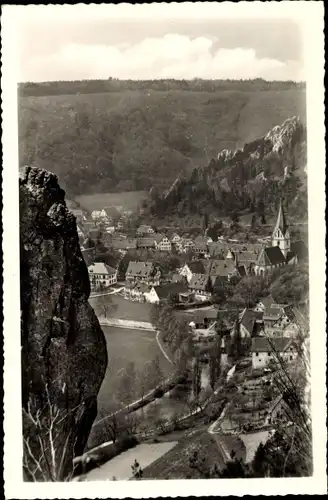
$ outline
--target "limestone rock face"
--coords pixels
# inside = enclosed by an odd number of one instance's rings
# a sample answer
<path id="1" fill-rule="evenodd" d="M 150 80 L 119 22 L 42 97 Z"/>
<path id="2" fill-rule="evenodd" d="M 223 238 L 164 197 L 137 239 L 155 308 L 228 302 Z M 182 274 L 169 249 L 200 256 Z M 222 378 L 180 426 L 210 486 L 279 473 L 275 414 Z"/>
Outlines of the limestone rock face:
<path id="1" fill-rule="evenodd" d="M 23 167 L 20 172 L 20 260 L 21 284 L 22 393 L 24 443 L 37 459 L 41 458 L 41 467 L 33 469 L 33 460 L 29 460 L 30 453 L 25 452 L 25 477 L 29 480 L 62 480 L 70 476 L 74 456 L 81 455 L 97 412 L 97 397 L 107 366 L 107 353 L 105 339 L 97 318 L 88 301 L 90 287 L 87 268 L 82 256 L 79 245 L 75 218 L 67 209 L 64 198 L 65 194 L 58 184 L 56 176 L 46 171 L 30 167 Z"/>

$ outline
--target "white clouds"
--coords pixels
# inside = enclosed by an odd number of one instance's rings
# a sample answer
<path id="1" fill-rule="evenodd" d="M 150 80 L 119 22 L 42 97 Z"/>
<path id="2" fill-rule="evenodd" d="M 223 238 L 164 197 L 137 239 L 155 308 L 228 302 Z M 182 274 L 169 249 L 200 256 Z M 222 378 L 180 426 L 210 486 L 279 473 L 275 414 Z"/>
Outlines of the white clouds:
<path id="1" fill-rule="evenodd" d="M 259 77 L 282 80 L 291 79 L 300 80 L 302 68 L 299 63 L 292 61 L 283 62 L 272 58 L 258 58 L 253 48 L 221 48 L 214 37 L 199 37 L 193 38 L 178 34 L 167 34 L 161 37 L 145 38 L 137 44 L 99 45 L 70 43 L 65 45 L 59 46 L 57 52 L 47 55 L 31 55 L 28 60 L 21 60 L 21 81 L 35 81 L 95 78 L 101 79 L 110 77 L 140 79 L 171 78 L 183 78 L 188 79 L 196 77 L 212 79 L 217 78 L 255 78 Z"/>

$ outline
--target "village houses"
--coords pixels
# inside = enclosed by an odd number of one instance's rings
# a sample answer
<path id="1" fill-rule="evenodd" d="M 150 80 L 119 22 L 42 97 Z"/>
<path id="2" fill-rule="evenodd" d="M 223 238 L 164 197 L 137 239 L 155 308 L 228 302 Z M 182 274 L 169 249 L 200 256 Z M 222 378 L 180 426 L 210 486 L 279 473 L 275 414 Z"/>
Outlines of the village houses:
<path id="1" fill-rule="evenodd" d="M 155 244 L 155 248 L 161 251 L 166 251 L 171 252 L 172 250 L 172 245 L 170 241 L 166 235 L 157 233 L 157 234 L 154 235 Z"/>
<path id="2" fill-rule="evenodd" d="M 296 359 L 297 355 L 297 350 L 293 340 L 286 337 L 269 338 L 263 337 L 254 337 L 252 340 L 251 350 L 252 356 L 252 365 L 253 369 L 258 369 L 267 368 L 272 363 L 278 363 L 278 356 L 286 362 L 290 362 Z"/>
<path id="3" fill-rule="evenodd" d="M 156 286 L 159 285 L 161 273 L 154 265 L 153 262 L 142 262 L 130 261 L 125 276 L 127 285 L 144 283 L 144 284 Z"/>
<path id="4" fill-rule="evenodd" d="M 93 290 L 97 288 L 103 287 L 105 288 L 117 283 L 117 270 L 101 262 L 96 262 L 93 264 L 89 265 L 88 270 L 90 283 Z"/>
<path id="5" fill-rule="evenodd" d="M 150 303 L 154 303 L 158 304 L 160 302 L 166 302 L 171 296 L 175 295 L 177 299 L 177 302 L 179 302 L 179 294 L 184 293 L 188 290 L 187 285 L 182 283 L 167 283 L 156 286 L 152 286 L 150 290 L 144 294 L 146 301 Z"/>
<path id="6" fill-rule="evenodd" d="M 211 287 L 210 276 L 203 274 L 193 274 L 188 286 L 190 292 L 194 293 L 196 299 L 202 301 L 208 300 L 211 296 Z"/>

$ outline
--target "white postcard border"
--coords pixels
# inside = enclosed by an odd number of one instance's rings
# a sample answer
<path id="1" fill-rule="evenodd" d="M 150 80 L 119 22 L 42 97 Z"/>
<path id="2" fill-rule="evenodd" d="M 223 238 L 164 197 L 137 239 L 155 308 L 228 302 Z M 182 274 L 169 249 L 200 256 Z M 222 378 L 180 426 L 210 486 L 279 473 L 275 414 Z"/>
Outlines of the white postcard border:
<path id="1" fill-rule="evenodd" d="M 210 480 L 86 482 L 58 483 L 24 483 L 22 479 L 21 406 L 20 383 L 20 323 L 18 177 L 17 118 L 17 26 L 18 10 L 27 7 L 3 6 L 2 19 L 2 110 L 3 178 L 4 320 L 4 432 L 4 473 L 6 498 L 133 498 L 165 496 L 190 496 L 263 494 L 261 495 L 315 494 L 326 493 L 326 404 L 325 371 L 326 367 L 325 288 L 325 182 L 324 71 L 323 2 L 284 2 L 197 3 L 136 5 L 133 10 L 129 4 L 107 6 L 107 12 L 122 18 L 128 10 L 137 16 L 150 18 L 157 13 L 169 18 L 174 8 L 174 14 L 189 19 L 212 18 L 216 16 L 237 18 L 290 17 L 299 21 L 304 28 L 307 84 L 308 170 L 310 283 L 310 314 L 311 336 L 314 473 L 312 478 Z M 28 6 L 33 16 L 38 9 L 46 9 L 46 6 Z M 80 8 L 89 16 L 91 12 L 83 3 L 73 7 Z M 64 9 L 72 9 L 72 6 L 57 6 L 58 15 Z M 101 5 L 97 15 L 105 8 Z"/>

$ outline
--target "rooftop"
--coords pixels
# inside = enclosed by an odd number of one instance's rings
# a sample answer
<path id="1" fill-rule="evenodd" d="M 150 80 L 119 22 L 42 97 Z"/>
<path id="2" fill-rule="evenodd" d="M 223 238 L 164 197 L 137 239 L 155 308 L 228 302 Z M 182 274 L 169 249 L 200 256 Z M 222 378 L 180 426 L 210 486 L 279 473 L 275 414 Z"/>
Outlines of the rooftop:
<path id="1" fill-rule="evenodd" d="M 155 269 L 153 263 L 148 261 L 146 262 L 142 262 L 130 261 L 126 272 L 126 276 L 129 277 L 129 276 L 134 277 L 149 277 L 154 273 Z"/>
<path id="2" fill-rule="evenodd" d="M 263 317 L 263 313 L 254 311 L 251 309 L 244 309 L 244 310 L 241 317 L 241 326 L 242 324 L 251 335 L 253 332 L 255 323 L 258 321 L 262 321 Z"/>
<path id="3" fill-rule="evenodd" d="M 289 338 L 285 337 L 270 338 L 262 337 L 253 337 L 252 342 L 251 352 L 278 352 L 280 353 L 285 351 L 289 346 L 293 344 L 293 340 Z"/>
<path id="4" fill-rule="evenodd" d="M 88 268 L 88 272 L 93 274 L 112 275 L 116 273 L 117 271 L 113 268 L 101 262 L 95 262 L 95 263 L 89 266 Z"/>
<path id="5" fill-rule="evenodd" d="M 208 275 L 202 274 L 194 274 L 191 279 L 190 284 L 189 282 L 189 287 L 193 289 L 207 291 L 207 288 L 209 283 L 209 279 Z"/>
<path id="6" fill-rule="evenodd" d="M 169 295 L 173 293 L 177 293 L 177 294 L 185 292 L 188 290 L 187 285 L 186 285 L 182 283 L 168 283 L 163 285 L 155 286 L 154 288 L 159 299 L 163 299 L 168 298 Z"/>
<path id="7" fill-rule="evenodd" d="M 261 251 L 258 258 L 257 263 L 257 265 L 264 266 L 269 266 L 281 264 L 285 264 L 286 262 L 285 258 L 281 250 L 278 246 L 275 246 L 271 247 L 264 247 Z"/>

